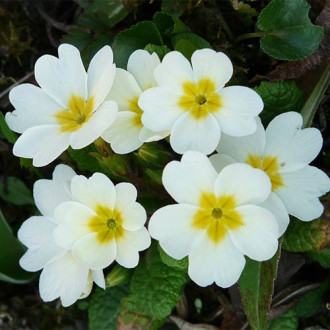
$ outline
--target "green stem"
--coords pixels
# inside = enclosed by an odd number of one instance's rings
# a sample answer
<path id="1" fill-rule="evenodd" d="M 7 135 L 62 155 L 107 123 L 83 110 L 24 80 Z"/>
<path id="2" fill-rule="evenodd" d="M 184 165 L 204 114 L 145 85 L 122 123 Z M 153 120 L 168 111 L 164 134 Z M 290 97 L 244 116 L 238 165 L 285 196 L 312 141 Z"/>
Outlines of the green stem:
<path id="1" fill-rule="evenodd" d="M 229 40 L 229 41 L 233 42 L 234 41 L 234 37 L 231 30 L 228 25 L 223 16 L 220 10 L 219 9 L 219 14 L 218 14 L 220 22 L 221 25 Z"/>
<path id="2" fill-rule="evenodd" d="M 303 127 L 307 127 L 311 126 L 314 116 L 323 96 L 326 91 L 329 84 L 330 78 L 330 62 L 329 62 L 326 67 L 320 79 L 313 90 L 303 107 L 300 113 L 303 117 Z"/>
<path id="3" fill-rule="evenodd" d="M 237 43 L 243 40 L 248 39 L 255 38 L 259 38 L 264 36 L 268 34 L 269 33 L 261 31 L 259 32 L 248 33 L 241 35 L 235 39 L 236 44 Z"/>

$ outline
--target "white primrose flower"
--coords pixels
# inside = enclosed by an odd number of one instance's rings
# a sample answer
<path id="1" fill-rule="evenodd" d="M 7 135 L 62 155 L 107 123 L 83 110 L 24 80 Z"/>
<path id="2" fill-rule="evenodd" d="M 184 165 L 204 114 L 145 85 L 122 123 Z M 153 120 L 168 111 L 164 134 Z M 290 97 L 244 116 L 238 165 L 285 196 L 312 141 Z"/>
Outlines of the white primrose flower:
<path id="1" fill-rule="evenodd" d="M 89 178 L 82 176 L 77 176 L 72 179 L 71 184 L 72 201 L 65 202 L 56 208 L 55 217 L 60 224 L 54 231 L 55 242 L 64 249 L 72 250 L 73 255 L 91 270 L 100 270 L 108 266 L 115 260 L 124 267 L 131 268 L 137 266 L 139 259 L 139 252 L 149 247 L 151 240 L 148 231 L 144 226 L 146 219 L 146 213 L 143 207 L 135 201 L 137 196 L 136 188 L 132 184 L 126 183 L 120 183 L 114 186 L 110 179 L 101 173 L 96 173 Z"/>
<path id="2" fill-rule="evenodd" d="M 40 56 L 35 65 L 35 76 L 40 88 L 31 84 L 22 84 L 12 89 L 9 96 L 11 102 L 15 108 L 14 112 L 6 114 L 6 121 L 9 127 L 14 131 L 22 134 L 16 142 L 13 149 L 14 155 L 27 158 L 33 158 L 33 166 L 43 166 L 49 164 L 70 146 L 75 149 L 80 149 L 88 145 L 98 138 L 113 122 L 117 113 L 117 104 L 112 101 L 104 101 L 111 88 L 115 74 L 115 66 L 113 62 L 113 53 L 109 46 L 104 47 L 93 57 L 86 74 L 79 52 L 74 46 L 67 44 L 62 44 L 58 49 L 59 58 L 48 55 Z"/>
<path id="3" fill-rule="evenodd" d="M 45 302 L 60 298 L 63 306 L 68 306 L 74 303 L 78 299 L 84 298 L 91 292 L 93 281 L 100 287 L 105 288 L 105 283 L 104 276 L 102 271 L 92 271 L 76 259 L 72 254 L 70 250 L 59 247 L 55 242 L 53 238 L 53 232 L 57 225 L 54 216 L 54 211 L 57 206 L 62 203 L 71 200 L 70 185 L 70 181 L 76 174 L 71 168 L 65 165 L 58 165 L 54 171 L 52 180 L 39 180 L 35 183 L 33 191 L 35 202 L 42 216 L 33 216 L 24 222 L 18 232 L 18 238 L 28 249 L 20 260 L 20 264 L 23 269 L 32 272 L 42 270 L 39 283 L 40 296 Z"/>
<path id="4" fill-rule="evenodd" d="M 157 86 L 153 75 L 155 68 L 161 63 L 156 53 L 150 54 L 144 50 L 136 50 L 129 58 L 127 66 L 127 71 L 119 68 L 116 69 L 116 73 L 115 80 L 107 99 L 117 101 L 119 112 L 113 124 L 102 134 L 102 138 L 111 144 L 111 148 L 118 154 L 123 154 L 131 152 L 139 148 L 145 142 L 150 142 L 159 140 L 169 135 L 168 131 L 155 132 L 150 130 L 143 125 L 141 121 L 141 116 L 143 112 L 138 103 L 139 98 L 143 91 L 155 86 Z"/>
<path id="5" fill-rule="evenodd" d="M 214 155 L 210 157 L 213 164 L 218 171 L 228 164 L 236 162 L 246 163 L 265 172 L 269 177 L 272 183 L 272 192 L 267 200 L 260 205 L 270 210 L 275 216 L 279 224 L 279 234 L 283 235 L 289 223 L 289 214 L 303 221 L 310 221 L 320 216 L 324 208 L 318 198 L 330 190 L 330 181 L 327 175 L 317 168 L 308 165 L 318 154 L 322 146 L 322 136 L 319 130 L 312 128 L 302 129 L 303 120 L 301 114 L 294 112 L 289 112 L 277 116 L 270 122 L 266 130 L 265 130 L 259 118 L 257 131 L 252 135 L 243 138 L 224 136 L 217 149 L 220 154 Z"/>
<path id="6" fill-rule="evenodd" d="M 138 104 L 143 111 L 142 122 L 146 127 L 154 131 L 171 130 L 170 143 L 174 151 L 181 154 L 190 150 L 200 151 L 205 154 L 211 154 L 219 143 L 221 132 L 234 136 L 243 136 L 251 134 L 256 131 L 256 124 L 255 117 L 263 110 L 263 102 L 259 95 L 250 88 L 239 86 L 223 87 L 231 78 L 233 71 L 232 63 L 229 58 L 223 53 L 208 49 L 194 51 L 191 60 L 192 65 L 181 53 L 174 51 L 166 54 L 162 62 L 155 70 L 154 74 L 158 87 L 150 88 L 141 95 Z"/>
<path id="7" fill-rule="evenodd" d="M 207 286 L 214 282 L 221 287 L 229 287 L 237 281 L 245 265 L 244 254 L 255 260 L 262 261 L 271 258 L 276 252 L 278 245 L 278 225 L 273 215 L 266 209 L 256 205 L 266 200 L 270 194 L 271 186 L 269 178 L 260 170 L 254 169 L 245 164 L 235 164 L 227 166 L 218 174 L 207 157 L 199 152 L 189 151 L 183 155 L 181 162 L 173 161 L 166 166 L 163 173 L 163 183 L 165 188 L 178 204 L 166 206 L 156 211 L 149 221 L 149 232 L 153 238 L 159 240 L 161 246 L 167 254 L 176 259 L 180 259 L 188 255 L 189 262 L 188 273 L 191 279 L 201 286 Z"/>

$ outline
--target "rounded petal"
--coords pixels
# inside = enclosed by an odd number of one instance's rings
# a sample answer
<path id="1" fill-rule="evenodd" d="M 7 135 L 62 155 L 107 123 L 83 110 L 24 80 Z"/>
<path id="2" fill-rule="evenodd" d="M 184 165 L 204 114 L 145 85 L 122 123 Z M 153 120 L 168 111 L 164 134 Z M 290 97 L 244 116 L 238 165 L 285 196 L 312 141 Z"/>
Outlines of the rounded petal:
<path id="1" fill-rule="evenodd" d="M 93 210 L 99 205 L 108 207 L 113 211 L 116 200 L 116 191 L 114 186 L 112 182 L 108 177 L 101 173 L 95 173 L 88 179 L 83 176 L 76 176 L 72 179 L 71 186 L 72 195 L 73 199 L 80 202 Z"/>
<path id="2" fill-rule="evenodd" d="M 256 132 L 250 135 L 242 137 L 236 137 L 230 136 L 226 134 L 222 134 L 220 142 L 216 150 L 221 154 L 225 154 L 230 156 L 238 162 L 245 162 L 249 155 L 263 155 L 265 147 L 266 141 L 266 137 L 264 128 L 259 117 L 256 119 L 257 127 Z"/>
<path id="3" fill-rule="evenodd" d="M 171 133 L 168 130 L 156 132 L 150 130 L 145 127 L 142 127 L 140 131 L 139 136 L 140 141 L 145 142 L 151 142 L 160 140 L 166 137 Z"/>
<path id="4" fill-rule="evenodd" d="M 99 270 L 105 268 L 111 264 L 114 260 L 116 256 L 116 243 L 115 239 L 105 243 L 99 243 L 97 237 L 97 233 L 91 233 L 81 238 L 73 245 L 72 250 L 73 255 L 84 264 L 93 270 Z"/>
<path id="5" fill-rule="evenodd" d="M 132 232 L 126 230 L 125 233 L 120 239 L 116 239 L 117 245 L 117 250 L 116 261 L 122 266 L 128 268 L 133 268 L 137 266 L 139 261 L 139 251 L 145 250 L 149 247 L 151 243 L 151 239 L 149 234 L 146 228 L 142 227 L 140 230 Z"/>
<path id="6" fill-rule="evenodd" d="M 213 116 L 214 115 L 207 115 L 206 117 L 197 119 L 192 116 L 189 111 L 180 116 L 178 120 L 174 124 L 171 131 L 170 142 L 171 146 L 175 152 L 182 154 L 190 150 L 198 151 L 207 154 L 212 153 L 215 149 L 219 142 L 221 133 L 219 125 Z"/>
<path id="7" fill-rule="evenodd" d="M 261 170 L 252 168 L 252 167 L 246 164 L 235 163 L 227 166 L 221 171 L 216 180 L 214 186 L 214 191 L 217 196 L 227 195 L 235 197 L 236 205 L 241 205 L 253 203 L 258 204 L 264 202 L 269 196 L 271 192 L 271 182 L 267 174 L 266 174 Z"/>
<path id="8" fill-rule="evenodd" d="M 143 143 L 139 138 L 141 127 L 139 115 L 133 112 L 129 111 L 120 111 L 112 125 L 102 134 L 102 138 L 110 144 L 113 151 L 118 154 L 124 154 L 129 153 L 139 148 Z"/>
<path id="9" fill-rule="evenodd" d="M 319 197 L 330 191 L 330 180 L 327 175 L 316 167 L 307 166 L 299 170 L 292 172 L 281 174 L 284 185 L 276 190 L 277 195 L 279 196 L 287 209 L 288 213 L 303 221 L 310 221 L 320 216 L 323 212 L 324 208 L 322 204 L 319 200 Z"/>
<path id="10" fill-rule="evenodd" d="M 86 285 L 82 293 L 79 298 L 79 299 L 83 299 L 89 296 L 92 290 L 93 284 L 93 280 L 92 273 L 90 270 L 89 273 Z"/>
<path id="11" fill-rule="evenodd" d="M 112 124 L 116 117 L 118 111 L 116 102 L 111 101 L 107 101 L 102 104 L 92 116 L 89 121 L 84 124 L 80 129 L 72 133 L 70 143 L 73 149 L 80 149 L 85 147 L 93 142 L 102 135 L 103 132 Z"/>
<path id="12" fill-rule="evenodd" d="M 46 93 L 50 96 L 65 109 L 68 107 L 68 101 L 73 94 L 87 99 L 87 75 L 82 62 L 78 49 L 71 45 L 67 44 L 61 44 L 58 50 L 59 58 L 48 55 L 43 56 L 38 59 L 35 65 L 35 76 L 36 80 L 45 93 Z"/>
<path id="13" fill-rule="evenodd" d="M 230 79 L 233 73 L 233 67 L 231 62 L 227 55 L 221 52 L 217 52 L 211 49 L 201 49 L 194 52 L 191 58 L 192 65 L 194 73 L 195 80 L 196 84 L 200 79 L 204 78 L 208 78 L 212 80 L 216 85 L 216 90 L 221 89 Z"/>
<path id="14" fill-rule="evenodd" d="M 112 50 L 110 46 L 103 46 L 94 56 L 91 61 L 87 72 L 88 76 L 87 81 L 88 97 L 94 97 L 94 108 L 98 108 L 100 104 L 104 101 L 110 90 L 113 83 L 116 71 L 116 67 L 113 63 L 113 54 Z"/>
<path id="15" fill-rule="evenodd" d="M 64 133 L 60 131 L 58 125 L 43 125 L 41 126 L 37 126 L 30 128 L 23 133 L 18 139 L 15 144 L 13 150 L 14 155 L 20 157 L 29 158 L 33 158 L 33 165 L 37 167 L 46 166 L 54 160 L 64 151 L 68 148 L 69 144 L 70 136 L 68 133 Z"/>
<path id="16" fill-rule="evenodd" d="M 293 112 L 288 112 L 277 116 L 270 122 L 266 130 L 266 137 L 267 141 L 264 155 L 277 156 L 281 165 L 280 172 L 288 172 L 300 169 L 307 165 L 317 156 L 321 149 L 322 145 L 322 136 L 319 130 L 312 128 L 301 129 L 303 121 L 302 117 L 299 113 Z"/>
<path id="17" fill-rule="evenodd" d="M 68 252 L 61 258 L 46 265 L 41 274 L 39 283 L 40 295 L 45 302 L 51 301 L 59 297 L 61 298 L 62 305 L 66 307 L 71 305 L 79 299 L 86 287 L 89 271 L 88 267 L 84 266 L 74 258 L 70 252 Z"/>
<path id="18" fill-rule="evenodd" d="M 119 209 L 121 210 L 125 209 L 126 206 L 136 201 L 137 195 L 137 191 L 134 185 L 129 183 L 120 183 L 115 186 L 116 192 L 116 200 L 115 209 Z"/>
<path id="19" fill-rule="evenodd" d="M 181 161 L 173 161 L 165 166 L 162 179 L 164 187 L 176 202 L 199 205 L 199 201 L 202 193 L 209 192 L 213 192 L 214 187 L 214 183 L 218 175 L 208 158 L 199 152 L 189 151 L 183 155 Z"/>
<path id="20" fill-rule="evenodd" d="M 128 61 L 127 66 L 127 71 L 131 73 L 135 78 L 139 85 L 142 90 L 145 90 L 156 85 L 156 82 L 154 78 L 154 71 L 156 67 L 160 64 L 159 56 L 155 53 L 150 54 L 145 50 L 138 49 L 131 54 Z"/>
<path id="21" fill-rule="evenodd" d="M 188 273 L 191 279 L 200 286 L 204 287 L 213 283 L 214 281 L 219 286 L 225 288 L 232 286 L 239 278 L 244 268 L 245 263 L 245 259 L 242 252 L 237 249 L 233 244 L 229 236 L 227 234 L 226 237 L 217 244 L 215 244 L 206 236 L 200 245 L 189 254 L 189 264 Z"/>
<path id="22" fill-rule="evenodd" d="M 233 158 L 227 155 L 223 154 L 214 154 L 209 157 L 209 159 L 215 169 L 218 173 L 222 171 L 225 167 L 236 162 Z"/>
<path id="23" fill-rule="evenodd" d="M 278 246 L 278 225 L 276 220 L 272 214 L 267 210 L 261 207 L 254 205 L 244 205 L 235 209 L 241 216 L 243 224 L 239 227 L 234 229 L 228 229 L 229 234 L 235 246 L 243 253 L 253 260 L 262 261 L 269 259 L 276 253 Z"/>
<path id="24" fill-rule="evenodd" d="M 119 209 L 121 213 L 123 221 L 122 225 L 125 230 L 135 231 L 141 229 L 145 223 L 147 217 L 146 212 L 142 205 L 136 202 L 126 205 L 123 209 Z"/>
<path id="25" fill-rule="evenodd" d="M 178 105 L 179 96 L 178 96 L 167 90 L 163 88 L 158 87 L 154 87 L 149 89 L 142 93 L 139 99 L 138 104 L 140 108 L 144 111 L 141 118 L 143 125 L 144 125 L 151 130 L 155 131 L 170 130 L 177 119 L 182 115 L 183 111 Z"/>
<path id="26" fill-rule="evenodd" d="M 160 245 L 167 254 L 172 257 L 179 260 L 186 256 L 198 246 L 206 234 L 206 230 L 198 230 L 193 228 L 191 224 L 194 216 L 199 209 L 198 207 L 184 204 L 176 204 L 174 205 L 169 205 L 161 208 L 153 214 L 150 220 L 148 229 L 151 237 L 159 241 Z"/>
<path id="27" fill-rule="evenodd" d="M 188 60 L 179 52 L 175 51 L 171 51 L 164 57 L 161 64 L 155 69 L 154 74 L 155 79 L 159 86 L 163 87 L 174 93 L 179 95 L 182 94 L 183 89 L 182 88 L 183 83 L 189 81 L 194 81 L 194 77 L 193 73 L 192 68 Z"/>
<path id="28" fill-rule="evenodd" d="M 283 235 L 286 230 L 288 226 L 290 221 L 288 213 L 285 206 L 282 201 L 277 195 L 276 193 L 272 192 L 266 201 L 260 204 L 259 205 L 259 206 L 269 210 L 274 216 L 277 221 L 279 229 L 279 237 Z"/>
<path id="29" fill-rule="evenodd" d="M 101 288 L 105 290 L 105 279 L 104 275 L 103 270 L 93 270 L 92 272 L 92 276 L 95 283 Z"/>
<path id="30" fill-rule="evenodd" d="M 9 96 L 10 101 L 15 108 L 15 111 L 6 113 L 6 121 L 11 130 L 21 133 L 32 127 L 44 124 L 57 124 L 56 119 L 53 115 L 63 108 L 54 100 L 50 97 L 39 88 L 31 84 L 23 84 L 18 86 L 17 86 L 10 91 Z"/>
<path id="31" fill-rule="evenodd" d="M 256 92 L 249 88 L 241 86 L 231 86 L 222 89 L 219 93 L 222 105 L 219 111 L 214 113 L 214 115 L 218 121 L 221 129 L 224 133 L 233 136 L 244 136 L 252 134 L 256 131 L 256 118 L 263 108 L 263 102 L 260 96 Z"/>

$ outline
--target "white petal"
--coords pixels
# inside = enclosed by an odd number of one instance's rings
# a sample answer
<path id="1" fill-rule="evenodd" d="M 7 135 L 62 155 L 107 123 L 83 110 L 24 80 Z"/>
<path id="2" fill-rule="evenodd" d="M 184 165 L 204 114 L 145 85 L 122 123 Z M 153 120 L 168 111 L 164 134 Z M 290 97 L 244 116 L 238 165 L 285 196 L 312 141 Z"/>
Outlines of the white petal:
<path id="1" fill-rule="evenodd" d="M 137 82 L 134 76 L 130 73 L 122 69 L 117 68 L 115 77 L 113 85 L 107 97 L 108 100 L 114 100 L 118 105 L 120 111 L 126 111 L 131 110 L 131 104 L 132 100 L 136 99 L 141 95 L 142 91 Z"/>
<path id="2" fill-rule="evenodd" d="M 36 205 L 42 215 L 50 216 L 50 217 L 54 216 L 54 211 L 57 206 L 63 202 L 71 200 L 71 194 L 69 189 L 69 185 L 71 180 L 76 174 L 70 167 L 62 164 L 57 165 L 53 173 L 53 180 L 48 180 L 44 179 L 36 181 L 33 188 L 33 194 Z"/>
<path id="3" fill-rule="evenodd" d="M 235 246 L 243 253 L 254 260 L 263 261 L 271 258 L 277 250 L 278 246 L 278 225 L 276 220 L 272 214 L 267 210 L 258 206 L 252 205 L 246 205 L 235 208 L 238 213 L 239 212 L 242 217 L 243 225 L 235 229 L 227 229 Z"/>
<path id="4" fill-rule="evenodd" d="M 136 113 L 129 111 L 120 111 L 112 125 L 102 134 L 102 138 L 106 141 L 111 144 L 111 147 L 115 153 L 120 154 L 124 154 L 129 153 L 139 148 L 143 143 L 139 138 L 139 136 L 141 129 L 141 124 L 138 123 L 140 119 Z"/>
<path id="5" fill-rule="evenodd" d="M 250 203 L 254 203 L 258 204 L 264 202 L 270 194 L 271 190 L 271 182 L 268 176 L 261 170 L 252 168 L 252 167 L 246 164 L 235 163 L 227 166 L 220 173 L 215 182 L 214 191 L 217 196 L 228 195 L 234 197 L 237 205 L 242 205 Z"/>
<path id="6" fill-rule="evenodd" d="M 149 234 L 146 228 L 142 227 L 140 230 L 132 232 L 130 231 L 125 231 L 124 236 L 116 240 L 117 244 L 117 250 L 116 261 L 122 266 L 128 268 L 133 268 L 137 266 L 139 261 L 139 251 L 145 250 L 149 247 L 151 243 L 151 239 Z"/>
<path id="7" fill-rule="evenodd" d="M 145 126 L 151 130 L 155 131 L 170 130 L 177 119 L 182 115 L 183 111 L 178 105 L 179 97 L 171 92 L 163 88 L 158 87 L 154 87 L 149 89 L 142 93 L 139 99 L 138 104 L 139 106 L 144 112 L 141 118 L 142 122 Z"/>
<path id="8" fill-rule="evenodd" d="M 172 51 L 164 56 L 161 64 L 155 69 L 154 74 L 155 79 L 159 86 L 164 87 L 169 90 L 177 94 L 182 94 L 182 86 L 184 82 L 190 81 L 194 81 L 193 71 L 189 62 L 182 54 L 176 51 Z"/>
<path id="9" fill-rule="evenodd" d="M 134 76 L 142 90 L 155 86 L 156 82 L 154 78 L 154 70 L 160 63 L 159 57 L 156 53 L 150 54 L 147 51 L 138 49 L 131 54 L 128 61 L 127 66 L 127 71 L 131 73 Z"/>
<path id="10" fill-rule="evenodd" d="M 266 130 L 266 135 L 267 141 L 265 151 L 265 155 L 278 156 L 281 165 L 280 172 L 285 172 L 294 171 L 300 169 L 308 164 L 317 156 L 321 149 L 322 145 L 322 136 L 319 130 L 312 128 L 301 129 L 302 125 L 302 117 L 299 113 L 293 112 L 287 112 L 276 117 L 271 121 Z"/>
<path id="11" fill-rule="evenodd" d="M 156 132 L 152 131 L 145 127 L 142 127 L 140 131 L 139 136 L 140 141 L 145 142 L 151 142 L 160 140 L 166 137 L 171 133 L 168 130 Z"/>
<path id="12" fill-rule="evenodd" d="M 81 60 L 80 53 L 73 45 L 63 44 L 58 48 L 59 59 L 53 56 L 45 55 L 38 59 L 35 65 L 35 77 L 38 83 L 44 91 L 66 109 L 68 105 L 69 100 L 72 95 L 76 95 L 87 99 L 87 75 Z"/>
<path id="13" fill-rule="evenodd" d="M 93 270 L 92 272 L 92 276 L 94 281 L 100 288 L 105 289 L 105 279 L 104 275 L 103 270 Z"/>
<path id="14" fill-rule="evenodd" d="M 137 191 L 134 185 L 129 183 L 120 183 L 115 186 L 116 192 L 116 201 L 115 208 L 118 209 L 123 209 L 128 205 L 136 201 L 137 195 Z"/>
<path id="15" fill-rule="evenodd" d="M 219 286 L 225 288 L 232 286 L 239 278 L 245 264 L 245 259 L 242 252 L 239 251 L 233 244 L 229 236 L 227 234 L 226 237 L 217 244 L 215 244 L 207 237 L 205 237 L 202 243 L 193 251 L 189 255 L 189 264 L 188 273 L 191 279 L 200 286 L 204 287 L 213 283 L 214 281 Z"/>
<path id="16" fill-rule="evenodd" d="M 64 151 L 68 148 L 69 144 L 70 135 L 67 133 L 60 132 L 58 125 L 43 125 L 30 128 L 21 135 L 16 142 L 13 149 L 13 152 L 15 156 L 27 158 L 33 158 L 33 165 L 37 167 L 46 166 L 54 160 Z"/>
<path id="17" fill-rule="evenodd" d="M 125 230 L 130 230 L 134 231 L 138 230 L 145 224 L 146 220 L 146 212 L 142 205 L 136 202 L 126 205 L 123 209 L 119 209 L 121 213 L 123 219 L 123 223 L 122 225 Z"/>
<path id="18" fill-rule="evenodd" d="M 92 233 L 81 238 L 73 245 L 72 252 L 74 256 L 84 264 L 93 270 L 99 270 L 104 268 L 110 265 L 114 260 L 116 256 L 116 243 L 115 239 L 105 243 L 98 243 L 97 233 Z"/>
<path id="19" fill-rule="evenodd" d="M 94 210 L 98 205 L 105 206 L 113 210 L 115 204 L 116 198 L 116 192 L 114 186 L 112 182 L 108 177 L 101 173 L 95 173 L 88 179 L 83 176 L 77 176 L 73 178 L 71 184 L 71 188 L 73 199 L 80 202 L 85 205 Z"/>
<path id="20" fill-rule="evenodd" d="M 258 155 L 262 156 L 264 152 L 266 141 L 266 137 L 264 128 L 259 117 L 258 116 L 256 120 L 257 126 L 256 132 L 250 135 L 242 137 L 235 137 L 224 134 L 222 134 L 220 142 L 217 148 L 217 151 L 222 154 L 226 154 L 230 156 L 239 162 L 245 162 L 249 154 L 254 155 Z"/>
<path id="21" fill-rule="evenodd" d="M 27 251 L 20 260 L 21 267 L 29 271 L 37 271 L 41 269 L 51 260 L 61 253 L 62 249 L 56 245 L 52 237 L 52 232 L 56 225 L 50 221 L 47 217 L 35 216 L 25 221 L 20 228 L 18 232 L 18 238 L 24 245 L 28 247 Z"/>
<path id="22" fill-rule="evenodd" d="M 256 92 L 249 88 L 240 86 L 232 86 L 222 89 L 219 93 L 222 105 L 220 110 L 214 114 L 218 121 L 223 132 L 231 136 L 243 136 L 253 134 L 256 130 L 256 118 L 263 108 L 263 102 L 260 96 Z"/>
<path id="23" fill-rule="evenodd" d="M 87 84 L 88 90 L 88 97 L 94 97 L 95 106 L 93 107 L 98 108 L 100 104 L 104 101 L 109 92 L 113 82 L 115 76 L 116 68 L 115 64 L 113 64 L 113 54 L 112 50 L 109 46 L 105 46 L 97 52 L 92 59 L 89 65 L 88 72 Z"/>
<path id="24" fill-rule="evenodd" d="M 267 200 L 259 205 L 261 207 L 268 209 L 274 216 L 277 221 L 279 229 L 279 237 L 283 235 L 289 224 L 290 219 L 289 218 L 288 212 L 285 207 L 285 206 L 282 201 L 277 195 L 276 193 L 272 192 Z"/>
<path id="25" fill-rule="evenodd" d="M 46 302 L 51 301 L 59 297 L 61 298 L 62 305 L 66 307 L 71 305 L 78 300 L 86 287 L 89 271 L 89 269 L 77 261 L 69 251 L 67 254 L 60 259 L 48 264 L 41 273 L 39 285 L 40 293 L 41 298 Z"/>
<path id="26" fill-rule="evenodd" d="M 80 149 L 85 147 L 93 142 L 102 135 L 103 132 L 112 124 L 116 117 L 117 113 L 117 104 L 112 101 L 107 101 L 102 104 L 93 114 L 89 121 L 84 124 L 80 129 L 72 133 L 70 143 L 73 149 Z"/>
<path id="27" fill-rule="evenodd" d="M 198 246 L 203 238 L 206 234 L 206 230 L 200 230 L 194 229 L 191 225 L 194 216 L 199 209 L 198 207 L 185 204 L 176 204 L 174 205 L 170 205 L 163 207 L 155 212 L 150 219 L 148 230 L 152 238 L 159 240 L 161 246 L 168 255 L 179 260 L 186 256 Z"/>
<path id="28" fill-rule="evenodd" d="M 292 172 L 281 174 L 284 184 L 284 185 L 276 190 L 277 195 L 280 197 L 286 208 L 288 213 L 298 218 L 303 221 L 310 221 L 318 217 L 322 214 L 324 207 L 318 198 L 326 193 L 330 190 L 330 180 L 327 175 L 316 167 L 307 166 L 299 170 Z"/>
<path id="29" fill-rule="evenodd" d="M 214 154 L 209 157 L 209 159 L 213 166 L 217 172 L 221 172 L 225 167 L 236 162 L 233 158 L 227 155 L 223 154 Z"/>
<path id="30" fill-rule="evenodd" d="M 233 67 L 231 62 L 227 55 L 221 52 L 217 52 L 211 49 L 201 49 L 194 52 L 191 58 L 192 65 L 195 79 L 196 83 L 203 78 L 208 78 L 212 80 L 216 85 L 216 90 L 221 89 L 230 79 L 233 73 Z"/>
<path id="31" fill-rule="evenodd" d="M 214 183 L 218 175 L 208 158 L 204 155 L 198 152 L 189 151 L 182 156 L 181 162 L 173 161 L 166 165 L 164 169 L 162 180 L 165 188 L 177 203 L 185 203 L 199 205 L 199 202 L 202 192 L 213 192 L 214 187 Z"/>
<path id="32" fill-rule="evenodd" d="M 212 114 L 196 120 L 188 111 L 187 113 L 182 114 L 174 124 L 172 128 L 170 139 L 171 146 L 175 152 L 182 154 L 189 150 L 198 151 L 208 155 L 214 151 L 219 142 L 221 133 L 219 125 Z"/>
<path id="33" fill-rule="evenodd" d="M 6 121 L 9 127 L 15 132 L 22 133 L 29 128 L 43 124 L 57 124 L 56 119 L 53 115 L 63 108 L 54 100 L 46 94 L 39 88 L 31 84 L 22 84 L 12 89 L 9 94 L 9 98 L 15 109 L 15 111 L 6 113 Z"/>
<path id="34" fill-rule="evenodd" d="M 82 293 L 79 298 L 79 299 L 83 299 L 89 296 L 92 290 L 93 284 L 93 280 L 92 273 L 93 272 L 89 271 L 87 282 L 85 287 Z"/>

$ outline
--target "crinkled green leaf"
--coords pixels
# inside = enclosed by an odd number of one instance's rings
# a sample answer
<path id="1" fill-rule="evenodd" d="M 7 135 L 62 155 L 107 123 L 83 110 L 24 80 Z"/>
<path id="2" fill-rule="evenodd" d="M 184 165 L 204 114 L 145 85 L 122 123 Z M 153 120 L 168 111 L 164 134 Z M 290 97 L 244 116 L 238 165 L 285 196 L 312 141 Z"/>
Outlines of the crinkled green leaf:
<path id="1" fill-rule="evenodd" d="M 298 325 L 299 323 L 297 315 L 294 309 L 291 309 L 286 312 L 280 315 L 273 320 L 268 323 L 267 330 L 296 330 L 298 329 Z"/>
<path id="2" fill-rule="evenodd" d="M 178 42 L 185 40 L 186 41 L 190 41 L 196 48 L 197 49 L 209 48 L 213 48 L 212 47 L 208 41 L 194 33 L 188 32 L 184 32 L 186 33 L 181 33 L 177 34 L 172 37 L 172 43 L 174 48 L 176 48 Z"/>
<path id="3" fill-rule="evenodd" d="M 6 201 L 16 205 L 34 205 L 34 200 L 32 196 L 31 192 L 27 187 L 24 182 L 19 179 L 15 177 L 4 177 L 0 182 L 0 198 Z"/>
<path id="4" fill-rule="evenodd" d="M 186 270 L 188 269 L 188 257 L 186 257 L 180 260 L 177 260 L 173 258 L 166 254 L 166 253 L 158 244 L 158 249 L 162 262 L 171 267 L 173 267 Z"/>
<path id="5" fill-rule="evenodd" d="M 172 15 L 176 17 L 180 17 L 184 12 L 186 9 L 188 4 L 188 0 L 172 1 L 174 0 L 162 0 L 161 7 L 162 12 L 164 12 Z"/>
<path id="6" fill-rule="evenodd" d="M 102 329 L 113 330 L 117 329 L 117 319 L 120 309 L 120 303 L 122 298 L 129 294 L 129 287 L 126 283 L 118 286 L 109 288 L 105 290 L 97 288 L 93 294 L 90 302 L 90 306 L 88 311 L 89 321 L 89 328 L 92 330 L 98 330 Z"/>
<path id="7" fill-rule="evenodd" d="M 314 260 L 319 262 L 322 267 L 329 269 L 330 267 L 330 246 L 329 246 L 324 249 L 320 251 L 308 251 L 307 254 L 310 258 Z"/>
<path id="8" fill-rule="evenodd" d="M 160 325 L 171 312 L 179 300 L 182 290 L 188 280 L 187 271 L 174 267 L 170 267 L 163 263 L 158 252 L 157 244 L 153 244 L 139 264 L 133 274 L 131 281 L 131 293 L 123 302 L 120 314 L 121 314 L 121 323 L 138 325 L 141 317 L 147 323 Z M 139 314 L 138 321 L 134 320 Z"/>
<path id="9" fill-rule="evenodd" d="M 318 47 L 323 37 L 323 27 L 313 25 L 308 16 L 310 5 L 304 0 L 273 0 L 270 4 L 262 10 L 259 16 L 257 26 L 259 29 L 268 32 L 260 39 L 261 48 L 270 56 L 283 60 L 297 60 L 305 58 L 314 52 Z"/>
<path id="10" fill-rule="evenodd" d="M 97 160 L 97 159 L 90 155 L 91 152 L 95 152 L 96 148 L 92 145 L 91 145 L 87 147 L 86 148 L 77 150 L 75 149 L 69 148 L 68 150 L 71 157 L 77 164 L 79 169 L 82 170 L 87 170 L 94 173 L 95 172 L 102 172 L 99 164 Z"/>
<path id="11" fill-rule="evenodd" d="M 245 313 L 247 315 L 248 321 L 252 329 L 262 330 L 267 328 L 267 318 L 269 311 L 274 288 L 274 281 L 277 275 L 277 266 L 280 252 L 278 251 L 271 259 L 263 262 L 252 260 L 246 257 L 246 264 L 239 281 L 239 288 Z"/>
<path id="12" fill-rule="evenodd" d="M 135 50 L 139 49 L 143 49 L 146 45 L 150 44 L 157 45 L 163 45 L 162 38 L 156 26 L 153 22 L 144 21 L 138 23 L 123 31 L 116 35 L 112 47 L 114 54 L 114 60 L 117 66 L 122 68 L 126 68 L 127 62 L 129 57 Z"/>
<path id="13" fill-rule="evenodd" d="M 6 122 L 4 116 L 2 112 L 0 112 L 0 128 L 2 132 L 7 140 L 9 142 L 13 144 L 16 142 L 17 138 L 15 133 L 11 131 Z"/>
<path id="14" fill-rule="evenodd" d="M 259 85 L 253 89 L 262 97 L 264 104 L 264 108 L 260 115 L 261 118 L 264 125 L 268 125 L 269 122 L 276 116 L 282 113 L 290 111 L 295 111 L 299 112 L 303 106 L 304 100 L 304 96 L 302 90 L 298 87 L 294 81 L 288 81 L 268 82 L 264 81 Z"/>
<path id="15" fill-rule="evenodd" d="M 304 222 L 292 217 L 288 228 L 284 235 L 284 239 L 282 247 L 286 250 L 292 252 L 303 252 L 312 250 L 316 250 L 320 249 L 327 244 L 327 234 L 329 230 L 329 226 L 328 222 L 324 219 L 320 218 L 316 220 L 309 222 Z"/>
<path id="16" fill-rule="evenodd" d="M 155 52 L 161 60 L 162 60 L 165 55 L 172 50 L 165 45 L 161 46 L 150 44 L 147 45 L 143 48 L 151 54 Z"/>

